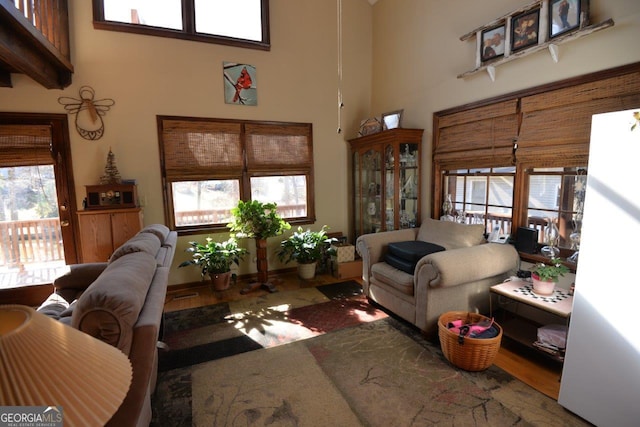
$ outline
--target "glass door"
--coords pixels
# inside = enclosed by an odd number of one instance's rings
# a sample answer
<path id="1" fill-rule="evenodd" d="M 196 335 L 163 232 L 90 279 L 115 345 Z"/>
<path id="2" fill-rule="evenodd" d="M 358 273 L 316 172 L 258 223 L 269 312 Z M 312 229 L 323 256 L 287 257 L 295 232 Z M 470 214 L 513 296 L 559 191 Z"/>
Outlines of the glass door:
<path id="1" fill-rule="evenodd" d="M 397 222 L 395 212 L 396 214 L 395 183 L 396 184 L 394 147 L 392 145 L 388 145 L 385 149 L 385 188 L 384 192 L 385 196 L 384 201 L 385 208 L 384 212 L 385 222 L 385 230 L 389 231 L 394 229 L 395 231 Z"/>
<path id="2" fill-rule="evenodd" d="M 399 184 L 400 188 L 399 195 L 399 210 L 399 228 L 415 228 L 418 220 L 417 216 L 419 199 L 419 177 L 418 158 L 419 154 L 418 149 L 418 144 L 405 143 L 400 145 L 399 164 Z"/>
<path id="3" fill-rule="evenodd" d="M 365 152 L 362 157 L 361 171 L 362 179 L 362 192 L 363 196 L 361 199 L 362 222 L 363 224 L 362 233 L 373 233 L 381 231 L 382 224 L 381 205 L 381 156 L 379 151 L 371 149 Z"/>
<path id="4" fill-rule="evenodd" d="M 77 262 L 76 246 L 72 223 L 75 200 L 69 190 L 73 185 L 69 149 L 66 116 L 54 116 L 34 114 L 17 114 L 5 113 L 0 115 L 0 223 L 0 291 L 10 290 L 11 302 L 32 305 L 42 302 L 42 294 L 51 292 L 50 284 L 67 269 L 66 264 Z M 6 293 L 0 293 L 0 303 L 5 302 Z"/>

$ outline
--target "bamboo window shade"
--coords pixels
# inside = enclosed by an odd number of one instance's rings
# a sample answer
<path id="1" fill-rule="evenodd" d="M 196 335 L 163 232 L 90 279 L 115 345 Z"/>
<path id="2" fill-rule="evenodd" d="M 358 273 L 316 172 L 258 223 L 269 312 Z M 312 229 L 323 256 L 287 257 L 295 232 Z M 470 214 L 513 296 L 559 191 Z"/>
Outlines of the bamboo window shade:
<path id="1" fill-rule="evenodd" d="M 246 170 L 251 175 L 263 173 L 269 174 L 273 171 L 306 174 L 311 174 L 313 163 L 312 138 L 312 125 L 307 123 L 285 123 L 237 121 L 221 119 L 159 118 L 162 140 L 163 157 L 166 179 L 175 181 L 187 179 L 200 180 L 223 177 L 241 177 Z"/>
<path id="2" fill-rule="evenodd" d="M 640 104 L 640 73 L 637 66 L 630 71 L 603 78 L 593 78 L 583 83 L 561 86 L 557 88 L 487 104 L 475 108 L 457 109 L 450 113 L 437 113 L 434 159 L 440 170 L 481 167 L 502 166 L 513 164 L 526 168 L 537 167 L 562 167 L 583 166 L 588 163 L 589 146 L 591 127 L 591 115 L 623 109 L 637 108 Z"/>
<path id="3" fill-rule="evenodd" d="M 162 132 L 164 155 L 164 162 L 166 176 L 168 180 L 189 179 L 210 179 L 213 170 L 218 174 L 234 176 L 241 176 L 243 167 L 243 161 L 241 131 L 241 124 L 237 123 L 210 121 L 188 120 L 162 120 Z"/>
<path id="4" fill-rule="evenodd" d="M 444 116 L 438 121 L 439 133 L 434 153 L 434 161 L 444 169 L 468 168 L 471 162 L 476 167 L 506 166 L 512 164 L 512 155 L 514 139 L 518 132 L 517 100 L 510 100 L 501 103 L 453 114 L 449 116 Z"/>
<path id="5" fill-rule="evenodd" d="M 285 169 L 289 171 L 296 169 L 302 172 L 310 172 L 313 163 L 311 125 L 307 124 L 278 125 L 264 124 L 246 124 L 245 128 L 246 136 L 247 168 L 248 172 L 265 172 Z"/>
<path id="6" fill-rule="evenodd" d="M 33 166 L 45 164 L 54 164 L 54 158 L 52 154 L 52 134 L 51 127 L 47 125 L 0 125 L 0 167 L 25 166 Z"/>
<path id="7" fill-rule="evenodd" d="M 592 115 L 623 109 L 631 109 L 640 105 L 640 72 L 624 75 L 521 98 L 522 124 L 518 140 L 517 161 L 525 166 L 551 167 L 556 166 L 579 166 L 588 164 L 588 157 Z"/>

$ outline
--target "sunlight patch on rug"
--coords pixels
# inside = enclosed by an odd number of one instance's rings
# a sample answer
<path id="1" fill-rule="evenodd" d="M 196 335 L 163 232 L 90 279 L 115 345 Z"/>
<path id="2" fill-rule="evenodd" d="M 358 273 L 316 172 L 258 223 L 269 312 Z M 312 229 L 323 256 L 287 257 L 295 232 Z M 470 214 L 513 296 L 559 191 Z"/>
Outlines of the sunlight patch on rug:
<path id="1" fill-rule="evenodd" d="M 244 299 L 228 302 L 231 314 L 235 314 L 251 312 L 258 312 L 265 309 L 283 311 L 299 307 L 316 304 L 329 301 L 329 298 L 315 288 L 305 288 L 283 292 L 270 293 L 254 298 Z"/>

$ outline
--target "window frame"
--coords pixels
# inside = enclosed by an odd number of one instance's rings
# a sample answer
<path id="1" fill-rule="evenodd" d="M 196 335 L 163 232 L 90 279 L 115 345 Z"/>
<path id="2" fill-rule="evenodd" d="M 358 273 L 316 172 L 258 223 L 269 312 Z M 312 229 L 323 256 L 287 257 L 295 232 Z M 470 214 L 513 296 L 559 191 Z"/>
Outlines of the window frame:
<path id="1" fill-rule="evenodd" d="M 527 210 L 529 194 L 526 170 L 534 168 L 565 167 L 588 167 L 591 118 L 593 114 L 619 110 L 623 107 L 632 108 L 640 102 L 640 62 L 630 64 L 546 84 L 451 108 L 433 113 L 432 176 L 432 218 L 439 218 L 442 211 L 444 181 L 442 175 L 445 170 L 497 166 L 509 163 L 517 167 L 514 188 L 512 228 L 528 226 Z M 536 262 L 543 260 L 543 255 L 520 253 L 521 260 Z M 560 250 L 560 257 L 572 255 L 573 250 Z M 573 268 L 575 264 L 567 263 Z"/>
<path id="2" fill-rule="evenodd" d="M 238 179 L 239 183 L 240 200 L 247 201 L 252 199 L 251 178 L 260 177 L 289 176 L 304 176 L 306 180 L 306 216 L 300 217 L 284 217 L 292 225 L 310 224 L 316 222 L 315 207 L 313 153 L 313 131 L 311 123 L 261 121 L 171 116 L 164 116 L 158 115 L 157 119 L 159 150 L 163 191 L 163 200 L 166 223 L 173 229 L 178 231 L 179 235 L 198 234 L 204 232 L 217 232 L 228 231 L 227 223 L 188 225 L 177 226 L 175 220 L 174 200 L 172 189 L 172 182 Z M 164 138 L 165 123 L 169 121 L 178 121 L 182 123 L 206 124 L 240 126 L 239 138 L 242 151 L 242 165 L 241 170 L 220 169 L 211 173 L 206 172 L 204 177 L 201 171 L 195 176 L 185 175 L 181 177 L 179 173 L 167 172 L 167 163 L 165 159 L 167 148 Z M 298 164 L 284 167 L 280 165 L 276 167 L 250 165 L 251 161 L 250 157 L 247 153 L 247 146 L 252 135 L 266 135 L 281 130 L 277 135 L 298 136 L 304 137 L 308 148 L 308 152 L 305 161 Z M 255 132 L 257 128 L 265 133 Z"/>
<path id="3" fill-rule="evenodd" d="M 104 14 L 104 0 L 92 0 L 93 8 L 93 24 L 95 29 L 123 32 L 146 35 L 150 36 L 171 38 L 224 45 L 245 48 L 270 51 L 269 0 L 261 0 L 261 24 L 262 36 L 260 41 L 200 33 L 195 31 L 195 9 L 194 0 L 181 0 L 182 8 L 182 30 L 171 29 L 146 25 L 107 21 Z"/>
<path id="4" fill-rule="evenodd" d="M 492 178 L 501 177 L 510 177 L 513 182 L 513 188 L 515 188 L 515 183 L 516 167 L 511 171 L 498 171 L 506 166 L 498 166 L 494 167 L 479 167 L 447 169 L 442 171 L 442 178 L 443 182 L 442 187 L 443 192 L 452 195 L 453 206 L 453 210 L 459 214 L 462 212 L 466 214 L 465 223 L 473 222 L 474 219 L 468 215 L 468 206 L 472 205 L 479 206 L 483 206 L 483 219 L 487 235 L 495 225 L 501 226 L 501 233 L 510 233 L 512 229 L 505 229 L 505 216 L 496 213 L 489 212 L 491 208 L 506 209 L 510 210 L 512 217 L 514 202 L 514 192 L 512 189 L 511 199 L 512 203 L 510 206 L 491 203 L 491 195 L 492 187 L 491 182 Z M 484 202 L 475 202 L 471 200 L 473 193 L 474 184 L 478 184 L 483 183 L 483 194 Z M 457 193 L 457 179 L 463 177 L 463 194 L 461 199 Z M 471 191 L 467 192 L 465 188 L 469 184 Z M 470 178 L 482 178 L 482 180 L 470 180 Z M 447 197 L 443 193 L 442 198 Z M 461 204 L 462 210 L 459 209 Z"/>

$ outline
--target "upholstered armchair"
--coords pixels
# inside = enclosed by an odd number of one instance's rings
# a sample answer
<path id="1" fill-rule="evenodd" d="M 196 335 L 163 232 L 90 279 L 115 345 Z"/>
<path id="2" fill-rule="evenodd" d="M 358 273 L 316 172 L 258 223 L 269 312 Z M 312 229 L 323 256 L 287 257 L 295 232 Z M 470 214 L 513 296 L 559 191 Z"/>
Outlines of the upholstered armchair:
<path id="1" fill-rule="evenodd" d="M 428 335 L 436 334 L 438 317 L 446 311 L 463 311 L 489 313 L 489 288 L 516 273 L 519 267 L 519 256 L 512 244 L 486 243 L 483 225 L 467 225 L 451 222 L 426 219 L 419 229 L 407 229 L 362 235 L 356 240 L 356 248 L 363 261 L 363 291 L 369 299 L 416 326 Z M 389 250 L 390 244 L 402 242 L 401 246 L 407 242 L 427 242 L 432 245 L 421 244 L 415 246 L 426 247 L 426 251 L 415 257 L 415 266 L 398 265 Z"/>

